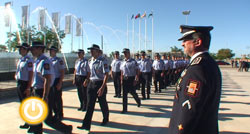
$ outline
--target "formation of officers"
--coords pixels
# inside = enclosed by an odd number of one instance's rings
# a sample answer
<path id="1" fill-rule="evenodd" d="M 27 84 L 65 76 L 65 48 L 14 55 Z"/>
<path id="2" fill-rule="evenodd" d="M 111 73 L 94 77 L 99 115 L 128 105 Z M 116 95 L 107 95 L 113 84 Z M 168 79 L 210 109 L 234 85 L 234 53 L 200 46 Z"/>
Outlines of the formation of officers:
<path id="1" fill-rule="evenodd" d="M 124 114 L 128 112 L 128 92 L 132 95 L 139 108 L 142 105 L 141 100 L 150 99 L 152 80 L 155 88 L 154 93 L 160 93 L 169 86 L 176 85 L 176 93 L 171 120 L 170 119 L 169 132 L 173 134 L 179 133 L 183 134 L 218 133 L 218 108 L 220 99 L 221 85 L 221 75 L 216 63 L 207 52 L 209 48 L 211 36 L 209 32 L 213 27 L 203 27 L 181 26 L 183 37 L 178 40 L 183 40 L 182 46 L 184 47 L 184 52 L 191 57 L 191 59 L 176 57 L 164 54 L 155 53 L 153 61 L 143 50 L 133 59 L 128 48 L 123 48 L 124 59 L 121 59 L 118 50 L 114 54 L 114 59 L 110 66 L 98 45 L 94 44 L 89 48 L 92 57 L 86 60 L 84 50 L 79 49 L 78 54 L 78 58 L 75 63 L 74 78 L 72 83 L 76 85 L 80 104 L 78 111 L 87 111 L 82 121 L 82 125 L 76 128 L 90 131 L 92 119 L 97 98 L 103 115 L 102 126 L 106 125 L 109 121 L 109 109 L 106 97 L 107 95 L 107 81 L 110 75 L 114 81 L 115 93 L 114 97 L 122 98 L 123 108 L 120 113 Z M 67 125 L 61 122 L 63 118 L 62 95 L 62 86 L 65 66 L 63 60 L 56 56 L 58 49 L 53 46 L 49 48 L 50 58 L 44 55 L 45 47 L 41 42 L 33 42 L 31 47 L 25 43 L 18 46 L 21 57 L 17 65 L 16 77 L 17 81 L 17 90 L 20 101 L 29 96 L 34 95 L 40 97 L 48 103 L 49 107 L 49 114 L 45 121 L 47 125 L 63 133 L 72 133 L 72 125 Z M 29 128 L 27 132 L 39 134 L 42 133 L 42 124 L 33 125 L 25 124 L 19 128 Z M 142 99 L 137 95 L 136 90 L 141 90 Z M 34 58 L 32 58 L 27 55 L 30 50 Z"/>

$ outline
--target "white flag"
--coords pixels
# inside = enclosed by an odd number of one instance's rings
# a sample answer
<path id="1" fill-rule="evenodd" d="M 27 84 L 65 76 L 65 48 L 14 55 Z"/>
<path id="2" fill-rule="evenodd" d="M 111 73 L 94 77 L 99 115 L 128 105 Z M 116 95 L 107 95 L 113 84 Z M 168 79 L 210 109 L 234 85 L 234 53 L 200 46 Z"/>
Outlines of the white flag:
<path id="1" fill-rule="evenodd" d="M 59 28 L 59 13 L 57 12 L 53 13 L 52 14 L 52 20 L 56 29 Z"/>
<path id="2" fill-rule="evenodd" d="M 10 17 L 11 19 L 9 12 L 5 13 L 4 19 L 5 21 L 5 26 L 8 27 L 10 26 Z M 10 2 L 6 2 L 5 5 L 6 10 L 7 9 L 11 7 L 12 3 Z"/>
<path id="3" fill-rule="evenodd" d="M 22 29 L 27 28 L 28 18 L 28 6 L 22 6 L 22 28 L 24 28 Z"/>
<path id="4" fill-rule="evenodd" d="M 65 34 L 70 34 L 71 32 L 71 15 L 67 15 L 69 16 L 65 16 L 65 22 L 66 20 L 65 25 Z"/>
<path id="5" fill-rule="evenodd" d="M 46 20 L 44 19 L 46 19 L 45 14 L 45 9 L 43 9 L 39 11 L 39 15 L 38 26 L 38 30 L 40 30 L 44 29 L 44 28 L 46 24 L 45 25 Z"/>
<path id="6" fill-rule="evenodd" d="M 81 36 L 82 34 L 82 19 L 80 18 L 78 18 L 76 22 L 76 36 Z"/>

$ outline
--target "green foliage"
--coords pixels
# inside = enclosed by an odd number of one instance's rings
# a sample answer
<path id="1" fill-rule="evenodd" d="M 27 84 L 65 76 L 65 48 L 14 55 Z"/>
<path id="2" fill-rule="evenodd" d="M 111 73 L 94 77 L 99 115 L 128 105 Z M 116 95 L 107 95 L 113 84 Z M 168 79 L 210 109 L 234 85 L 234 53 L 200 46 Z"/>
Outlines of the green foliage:
<path id="1" fill-rule="evenodd" d="M 218 49 L 217 57 L 219 60 L 230 59 L 236 55 L 231 51 L 233 50 L 229 49 L 220 49 L 219 51 Z"/>
<path id="2" fill-rule="evenodd" d="M 4 45 L 0 45 L 0 52 L 6 52 L 7 51 L 7 47 Z"/>
<path id="3" fill-rule="evenodd" d="M 217 59 L 217 56 L 216 55 L 218 54 L 214 53 L 209 53 L 211 57 L 215 60 Z"/>
<path id="4" fill-rule="evenodd" d="M 32 41 L 37 41 L 46 42 L 46 47 L 48 48 L 51 46 L 55 46 L 59 48 L 59 52 L 61 48 L 61 46 L 59 46 L 59 42 L 58 38 L 56 34 L 52 28 L 46 27 L 40 31 L 39 32 L 35 26 L 30 27 L 26 29 L 22 29 L 21 26 L 22 25 L 19 25 L 20 37 L 18 32 L 8 32 L 8 38 L 9 38 L 7 42 L 6 43 L 10 51 L 14 51 L 16 50 L 16 46 L 22 41 L 23 42 L 28 42 L 30 45 Z M 62 39 L 65 38 L 65 34 L 64 31 L 60 30 L 62 31 L 58 31 L 58 35 L 60 39 L 60 40 L 62 44 Z M 44 38 L 45 36 L 43 35 L 46 35 L 46 38 Z M 20 39 L 21 37 L 21 41 Z M 28 41 L 29 39 L 29 43 Z"/>

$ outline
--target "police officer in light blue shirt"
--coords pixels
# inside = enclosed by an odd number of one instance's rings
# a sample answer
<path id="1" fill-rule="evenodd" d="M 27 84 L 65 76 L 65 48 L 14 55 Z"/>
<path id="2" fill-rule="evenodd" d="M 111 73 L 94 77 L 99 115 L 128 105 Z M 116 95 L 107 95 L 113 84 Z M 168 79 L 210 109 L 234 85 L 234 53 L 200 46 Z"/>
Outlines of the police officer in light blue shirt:
<path id="1" fill-rule="evenodd" d="M 113 97 L 117 97 L 120 98 L 121 96 L 121 72 L 120 68 L 122 60 L 119 57 L 119 51 L 115 51 L 114 55 L 114 59 L 111 64 L 111 73 L 110 73 L 112 78 L 113 78 L 115 90 L 115 96 Z"/>
<path id="2" fill-rule="evenodd" d="M 163 60 L 160 59 L 160 55 L 159 53 L 155 53 L 155 59 L 152 66 L 153 66 L 153 73 L 154 83 L 155 89 L 155 93 L 159 91 L 159 92 L 161 92 L 161 90 L 163 87 L 164 72 L 165 72 L 164 68 L 164 64 Z M 157 83 L 159 82 L 159 90 L 158 89 Z"/>
<path id="3" fill-rule="evenodd" d="M 141 102 L 137 94 L 135 89 L 135 85 L 139 82 L 139 70 L 138 65 L 135 59 L 132 59 L 130 56 L 130 50 L 126 48 L 124 48 L 123 51 L 125 58 L 121 65 L 120 70 L 121 68 L 121 81 L 123 88 L 123 109 L 121 113 L 126 113 L 127 111 L 127 97 L 128 93 L 132 93 L 131 94 L 137 103 L 137 106 L 140 107 L 141 103 Z"/>
<path id="4" fill-rule="evenodd" d="M 50 90 L 54 82 L 55 75 L 54 73 L 54 69 L 52 63 L 49 59 L 49 58 L 44 55 L 45 45 L 40 42 L 34 42 L 32 43 L 31 52 L 32 54 L 36 59 L 34 63 L 33 73 L 34 73 L 33 81 L 32 86 L 33 87 L 35 96 L 41 97 L 44 100 L 48 103 L 49 107 L 48 116 L 45 121 L 46 124 L 55 129 L 62 132 L 67 133 L 71 133 L 72 129 L 72 127 L 70 124 L 69 126 L 64 124 L 59 120 L 55 120 L 52 115 L 52 109 L 50 101 L 51 97 L 53 97 L 51 93 L 50 94 Z M 28 131 L 30 133 L 42 133 L 42 124 L 32 125 Z"/>
<path id="5" fill-rule="evenodd" d="M 52 112 L 53 110 L 55 114 L 54 116 L 56 119 L 61 120 L 63 117 L 63 111 L 62 94 L 62 85 L 64 77 L 65 67 L 64 61 L 56 55 L 58 51 L 58 48 L 54 46 L 51 46 L 49 50 L 50 56 L 50 60 L 52 63 L 54 70 L 55 75 L 55 79 L 51 90 L 50 93 L 54 97 L 52 97 L 50 102 L 53 103 L 52 106 L 53 107 Z"/>
<path id="6" fill-rule="evenodd" d="M 80 111 L 86 111 L 87 105 L 87 82 L 90 76 L 90 72 L 88 60 L 85 58 L 84 57 L 85 53 L 84 50 L 80 49 L 78 51 L 78 58 L 75 63 L 75 68 L 74 75 L 73 84 L 75 84 L 77 88 L 78 96 L 80 103 L 80 108 L 77 109 Z"/>
<path id="7" fill-rule="evenodd" d="M 19 53 L 21 56 L 17 64 L 17 68 L 16 72 L 15 77 L 17 81 L 17 91 L 20 102 L 24 99 L 30 95 L 30 90 L 32 81 L 33 71 L 33 60 L 29 55 L 28 57 L 29 48 L 30 46 L 26 43 L 22 43 L 22 45 L 18 45 L 17 48 L 19 48 Z M 26 122 L 24 125 L 20 125 L 20 128 L 29 128 L 29 126 Z"/>
<path id="8" fill-rule="evenodd" d="M 147 88 L 147 99 L 150 99 L 150 82 L 151 74 L 150 74 L 152 70 L 152 63 L 150 59 L 148 59 L 145 57 L 146 55 L 145 51 L 141 51 L 141 59 L 139 63 L 140 77 L 140 82 L 142 86 L 141 92 L 142 94 L 142 98 L 143 100 L 146 99 L 145 90 L 145 84 Z"/>
<path id="9" fill-rule="evenodd" d="M 87 88 L 87 99 L 88 97 L 87 111 L 83 120 L 82 126 L 78 126 L 77 128 L 79 129 L 83 129 L 89 131 L 90 131 L 93 114 L 96 101 L 97 97 L 99 102 L 103 116 L 103 120 L 101 124 L 102 126 L 106 125 L 109 121 L 109 113 L 108 104 L 106 99 L 107 91 L 107 87 L 106 83 L 108 79 L 109 67 L 107 61 L 102 55 L 102 53 L 98 45 L 94 44 L 93 43 L 92 47 L 88 48 L 90 50 L 92 57 L 89 61 L 90 73 L 90 81 Z"/>

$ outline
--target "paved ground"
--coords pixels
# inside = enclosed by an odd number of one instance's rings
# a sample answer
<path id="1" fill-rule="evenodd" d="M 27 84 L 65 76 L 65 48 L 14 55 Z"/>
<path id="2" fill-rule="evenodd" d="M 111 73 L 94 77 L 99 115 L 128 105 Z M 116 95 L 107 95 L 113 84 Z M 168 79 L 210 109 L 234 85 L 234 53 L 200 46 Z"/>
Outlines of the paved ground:
<path id="1" fill-rule="evenodd" d="M 113 84 L 108 82 L 108 98 L 110 113 L 110 123 L 103 127 L 99 125 L 102 120 L 102 116 L 99 105 L 96 105 L 96 109 L 93 116 L 92 129 L 91 133 L 108 133 L 118 133 L 122 134 L 133 133 L 139 133 L 162 134 L 167 133 L 169 120 L 171 114 L 174 92 L 173 88 L 166 90 L 162 93 L 156 94 L 153 93 L 150 100 L 143 100 L 140 108 L 137 107 L 135 101 L 131 98 L 129 99 L 128 114 L 120 114 L 122 107 L 122 99 L 118 98 L 113 98 L 114 92 Z M 220 134 L 250 134 L 250 129 L 249 125 L 250 117 L 250 91 L 249 84 L 250 72 L 238 72 L 234 69 L 228 68 L 222 68 L 223 78 L 223 89 L 219 116 Z M 2 99 L 0 101 L 0 134 L 21 134 L 26 133 L 26 130 L 22 130 L 18 128 L 20 124 L 23 124 L 18 112 L 19 104 L 18 99 L 15 97 Z M 79 105 L 76 88 L 72 87 L 67 87 L 63 93 L 64 111 L 65 118 L 62 122 L 73 125 L 73 133 L 86 133 L 85 131 L 79 130 L 75 127 L 80 125 L 85 114 L 85 112 L 76 111 Z M 61 134 L 44 125 L 44 133 Z"/>

